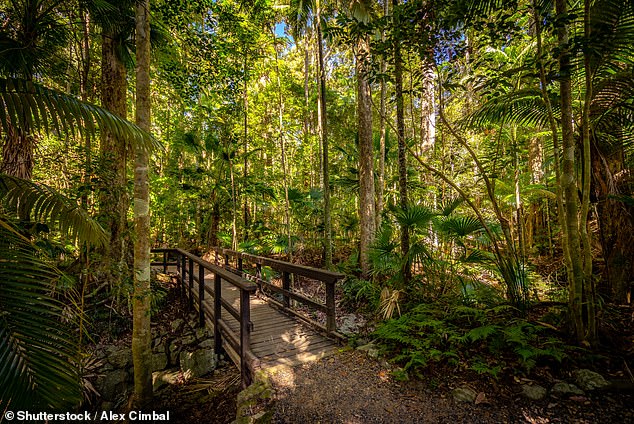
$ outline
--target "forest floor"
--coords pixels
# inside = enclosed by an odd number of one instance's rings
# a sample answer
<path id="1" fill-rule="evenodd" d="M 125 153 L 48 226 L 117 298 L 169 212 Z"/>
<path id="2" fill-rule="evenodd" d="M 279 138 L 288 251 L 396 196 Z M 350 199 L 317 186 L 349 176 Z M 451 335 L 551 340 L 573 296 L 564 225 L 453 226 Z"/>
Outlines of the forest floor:
<path id="1" fill-rule="evenodd" d="M 333 357 L 295 369 L 280 372 L 272 379 L 276 392 L 273 423 L 344 423 L 348 424 L 377 423 L 593 423 L 634 423 L 634 396 L 630 393 L 600 393 L 563 399 L 548 398 L 538 402 L 523 398 L 516 386 L 503 384 L 493 385 L 487 381 L 478 381 L 458 375 L 445 375 L 443 380 L 432 379 L 428 381 L 421 380 L 398 382 L 391 376 L 389 364 L 369 358 L 366 354 L 358 351 L 344 351 Z M 451 388 L 464 385 L 481 390 L 476 403 L 458 402 L 452 398 Z"/>

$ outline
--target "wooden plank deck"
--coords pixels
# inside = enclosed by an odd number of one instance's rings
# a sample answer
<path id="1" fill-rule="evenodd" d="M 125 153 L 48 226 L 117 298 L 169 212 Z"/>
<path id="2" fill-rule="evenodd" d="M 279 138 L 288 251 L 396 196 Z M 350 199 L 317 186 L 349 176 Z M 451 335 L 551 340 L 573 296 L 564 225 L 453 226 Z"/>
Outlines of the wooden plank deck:
<path id="1" fill-rule="evenodd" d="M 335 353 L 340 347 L 337 341 L 327 338 L 323 334 L 297 319 L 286 314 L 271 305 L 266 300 L 252 295 L 250 302 L 250 311 L 253 328 L 251 332 L 251 349 L 260 362 L 259 368 L 272 368 L 280 365 L 289 366 L 294 366 L 318 360 Z M 232 305 L 236 310 L 240 310 L 239 289 L 223 280 L 221 284 L 222 290 L 222 298 Z M 228 312 L 223 307 L 222 318 L 235 333 L 239 334 L 239 322 Z M 239 366 L 239 355 L 225 342 L 223 346 L 233 361 Z M 213 311 L 213 298 L 206 291 L 204 302 L 204 310 Z M 205 286 L 213 290 L 213 275 L 208 272 L 205 276 Z M 195 309 L 198 304 L 198 283 L 195 282 L 193 291 Z M 207 325 L 213 328 L 212 320 L 207 317 Z M 194 275 L 198 275 L 198 269 L 196 265 Z"/>

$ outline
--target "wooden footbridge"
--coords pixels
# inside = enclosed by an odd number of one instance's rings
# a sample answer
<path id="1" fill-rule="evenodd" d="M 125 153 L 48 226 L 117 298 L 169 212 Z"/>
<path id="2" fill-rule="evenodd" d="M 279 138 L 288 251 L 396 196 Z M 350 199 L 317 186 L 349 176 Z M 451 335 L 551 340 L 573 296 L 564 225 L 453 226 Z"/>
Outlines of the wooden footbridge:
<path id="1" fill-rule="evenodd" d="M 210 325 L 214 332 L 215 353 L 225 351 L 241 371 L 243 385 L 249 385 L 254 372 L 259 369 L 283 365 L 292 366 L 316 360 L 336 352 L 344 337 L 336 332 L 335 307 L 335 283 L 343 278 L 342 274 L 220 248 L 212 250 L 211 262 L 181 249 L 152 249 L 153 254 L 162 254 L 162 260 L 153 262 L 152 266 L 161 267 L 164 273 L 175 269 L 180 286 L 181 298 L 187 303 L 189 310 L 198 312 L 200 326 Z M 293 289 L 293 281 L 309 280 L 317 292 L 317 297 L 308 297 Z"/>

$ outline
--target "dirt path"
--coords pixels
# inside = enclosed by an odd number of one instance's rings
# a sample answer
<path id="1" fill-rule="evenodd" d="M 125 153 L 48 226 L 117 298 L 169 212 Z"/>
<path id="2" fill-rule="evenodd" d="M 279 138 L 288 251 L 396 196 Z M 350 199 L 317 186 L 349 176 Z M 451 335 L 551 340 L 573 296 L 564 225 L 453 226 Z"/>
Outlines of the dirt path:
<path id="1" fill-rule="evenodd" d="M 530 401 L 511 391 L 488 394 L 485 402 L 478 405 L 456 402 L 448 391 L 442 388 L 430 389 L 421 384 L 399 383 L 392 378 L 388 368 L 359 352 L 342 352 L 330 358 L 290 370 L 281 370 L 271 379 L 276 391 L 274 423 L 337 423 L 354 424 L 377 423 L 607 423 L 634 423 L 634 397 L 630 394 L 604 394 L 576 399 L 561 400 L 549 398 L 539 402 Z"/>

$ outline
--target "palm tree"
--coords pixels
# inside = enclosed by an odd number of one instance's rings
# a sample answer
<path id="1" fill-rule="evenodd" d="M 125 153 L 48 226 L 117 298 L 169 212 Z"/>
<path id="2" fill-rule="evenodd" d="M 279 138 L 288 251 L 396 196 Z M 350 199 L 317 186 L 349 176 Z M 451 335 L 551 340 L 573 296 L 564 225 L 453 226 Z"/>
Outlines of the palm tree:
<path id="1" fill-rule="evenodd" d="M 76 406 L 81 399 L 78 340 L 67 320 L 67 305 L 55 295 L 57 282 L 64 276 L 37 246 L 32 235 L 16 225 L 17 217 L 22 222 L 45 223 L 52 227 L 53 223 L 66 239 L 103 245 L 107 238 L 103 229 L 82 210 L 75 202 L 60 195 L 52 188 L 15 177 L 0 174 L 0 237 L 0 336 L 0 401 L 0 410 L 6 410 L 9 406 L 14 410 L 33 408 L 64 410 Z"/>
<path id="2" fill-rule="evenodd" d="M 332 264 L 332 233 L 331 210 L 330 175 L 327 108 L 326 97 L 326 74 L 324 52 L 323 26 L 325 5 L 321 0 L 291 0 L 289 18 L 289 22 L 296 38 L 305 34 L 311 20 L 316 34 L 315 38 L 317 53 L 317 62 L 318 110 L 318 130 L 320 139 L 322 155 L 321 159 L 322 169 L 322 176 L 324 231 L 324 265 L 329 268 Z M 304 72 L 308 72 L 307 66 Z"/>
<path id="3" fill-rule="evenodd" d="M 8 3 L 2 14 L 4 22 L 0 27 L 0 75 L 32 81 L 36 74 L 47 74 L 56 63 L 62 61 L 56 54 L 64 44 L 67 36 L 67 32 L 57 12 L 60 1 L 46 0 L 17 0 Z M 14 120 L 4 127 L 6 136 L 3 146 L 0 172 L 27 179 L 31 179 L 33 167 L 33 156 L 36 140 L 28 121 L 18 122 Z"/>

